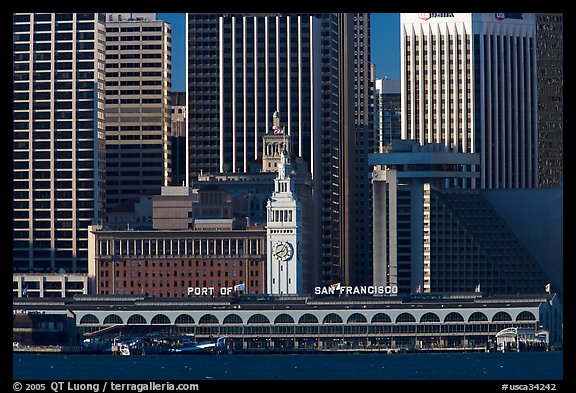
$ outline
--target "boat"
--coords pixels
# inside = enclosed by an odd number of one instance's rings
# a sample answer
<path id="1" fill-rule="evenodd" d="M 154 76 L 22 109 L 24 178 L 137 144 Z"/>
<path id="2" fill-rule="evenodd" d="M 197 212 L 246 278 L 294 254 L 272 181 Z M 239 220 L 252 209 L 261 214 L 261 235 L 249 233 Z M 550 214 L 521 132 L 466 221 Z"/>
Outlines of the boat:
<path id="1" fill-rule="evenodd" d="M 171 347 L 169 351 L 172 353 L 213 353 L 217 354 L 224 353 L 231 353 L 231 349 L 229 345 L 227 345 L 226 341 L 227 335 L 219 338 L 215 341 L 210 341 L 185 345 Z"/>
<path id="2" fill-rule="evenodd" d="M 110 348 L 110 352 L 114 355 L 128 356 L 133 355 L 160 354 L 184 354 L 188 353 L 201 354 L 212 354 L 231 353 L 230 347 L 226 343 L 227 336 L 221 337 L 217 339 L 198 343 L 188 337 L 151 335 L 147 335 L 142 337 L 123 337 L 121 336 L 115 337 Z"/>
<path id="3" fill-rule="evenodd" d="M 496 350 L 499 352 L 517 352 L 540 351 L 547 351 L 549 346 L 549 332 L 545 330 L 540 330 L 536 331 L 534 328 L 516 327 L 510 327 L 499 331 L 496 335 Z"/>

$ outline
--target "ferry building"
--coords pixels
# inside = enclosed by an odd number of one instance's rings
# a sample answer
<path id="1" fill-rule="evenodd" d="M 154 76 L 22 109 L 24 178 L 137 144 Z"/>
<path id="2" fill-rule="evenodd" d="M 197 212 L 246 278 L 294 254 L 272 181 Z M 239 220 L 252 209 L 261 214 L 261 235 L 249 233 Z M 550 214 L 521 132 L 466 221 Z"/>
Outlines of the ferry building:
<path id="1" fill-rule="evenodd" d="M 144 296 L 78 295 L 73 298 L 50 299 L 30 298 L 14 298 L 13 303 L 14 314 L 66 316 L 76 327 L 76 341 L 80 344 L 84 339 L 112 338 L 120 334 L 145 334 L 149 332 L 171 335 L 187 335 L 199 342 L 225 336 L 233 351 L 277 351 L 346 349 L 394 351 L 399 350 L 440 350 L 448 348 L 462 350 L 488 350 L 494 348 L 498 332 L 520 330 L 545 337 L 548 347 L 562 347 L 563 309 L 556 294 L 484 296 L 479 293 L 445 295 L 428 293 L 408 296 L 317 296 L 313 297 L 256 295 L 242 295 L 235 297 L 148 298 Z"/>

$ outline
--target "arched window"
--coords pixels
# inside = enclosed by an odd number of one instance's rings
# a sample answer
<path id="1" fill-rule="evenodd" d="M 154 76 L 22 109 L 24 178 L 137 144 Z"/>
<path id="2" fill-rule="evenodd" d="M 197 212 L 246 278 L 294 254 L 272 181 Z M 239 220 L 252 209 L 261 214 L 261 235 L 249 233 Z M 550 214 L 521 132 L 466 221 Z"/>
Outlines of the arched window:
<path id="1" fill-rule="evenodd" d="M 294 324 L 294 320 L 290 315 L 286 314 L 281 314 L 277 316 L 274 321 L 274 324 Z"/>
<path id="2" fill-rule="evenodd" d="M 306 324 L 315 323 L 315 324 L 319 323 L 318 319 L 313 315 L 308 313 L 301 316 L 298 321 L 299 324 Z"/>
<path id="3" fill-rule="evenodd" d="M 391 319 L 387 314 L 383 313 L 378 313 L 374 315 L 371 321 L 371 323 L 391 323 Z"/>
<path id="4" fill-rule="evenodd" d="M 194 324 L 195 322 L 193 318 L 190 315 L 186 314 L 182 314 L 178 316 L 175 321 L 175 324 Z"/>
<path id="5" fill-rule="evenodd" d="M 230 314 L 226 316 L 223 321 L 223 324 L 242 324 L 243 322 L 242 318 L 236 314 Z"/>
<path id="6" fill-rule="evenodd" d="M 343 321 L 341 317 L 338 314 L 332 313 L 329 314 L 324 317 L 324 318 L 322 323 L 326 324 L 333 323 L 343 323 Z"/>
<path id="7" fill-rule="evenodd" d="M 92 314 L 88 314 L 84 316 L 83 316 L 80 321 L 80 325 L 87 324 L 99 324 L 100 322 L 98 318 Z"/>
<path id="8" fill-rule="evenodd" d="M 484 313 L 480 312 L 474 312 L 473 315 L 472 313 L 468 319 L 468 322 L 477 322 L 481 321 L 483 322 L 488 321 L 488 319 L 486 315 Z"/>
<path id="9" fill-rule="evenodd" d="M 536 319 L 535 315 L 532 312 L 528 311 L 524 311 L 517 315 L 516 321 L 535 321 Z"/>
<path id="10" fill-rule="evenodd" d="M 463 317 L 460 313 L 456 312 L 451 312 L 444 318 L 444 322 L 464 322 L 464 318 Z"/>
<path id="11" fill-rule="evenodd" d="M 254 314 L 248 319 L 247 324 L 269 324 L 270 322 L 268 318 L 265 315 L 261 314 Z"/>
<path id="12" fill-rule="evenodd" d="M 414 316 L 408 313 L 404 312 L 404 313 L 399 314 L 395 321 L 396 323 L 403 322 L 416 322 Z"/>
<path id="13" fill-rule="evenodd" d="M 147 324 L 147 322 L 145 318 L 142 315 L 138 314 L 133 314 L 135 315 L 131 315 L 128 319 L 127 324 L 131 325 L 132 324 Z"/>
<path id="14" fill-rule="evenodd" d="M 104 325 L 123 324 L 123 322 L 122 318 L 115 314 L 110 314 L 112 315 L 109 315 L 105 318 L 103 323 Z"/>
<path id="15" fill-rule="evenodd" d="M 440 319 L 437 314 L 429 312 L 427 312 L 420 318 L 420 322 L 427 322 L 431 323 L 436 322 L 440 322 Z"/>
<path id="16" fill-rule="evenodd" d="M 151 324 L 171 324 L 170 320 L 166 315 L 162 314 L 157 314 L 159 315 L 155 315 L 152 319 Z"/>
<path id="17" fill-rule="evenodd" d="M 367 323 L 367 320 L 365 316 L 359 313 L 355 313 L 351 315 L 350 315 L 347 321 L 348 324 L 355 323 Z"/>
<path id="18" fill-rule="evenodd" d="M 512 321 L 512 317 L 506 312 L 501 311 L 501 312 L 496 313 L 492 319 L 493 323 L 495 321 Z"/>
<path id="19" fill-rule="evenodd" d="M 199 321 L 199 324 L 218 324 L 219 322 L 216 316 L 215 316 L 211 314 L 206 314 L 202 316 Z"/>

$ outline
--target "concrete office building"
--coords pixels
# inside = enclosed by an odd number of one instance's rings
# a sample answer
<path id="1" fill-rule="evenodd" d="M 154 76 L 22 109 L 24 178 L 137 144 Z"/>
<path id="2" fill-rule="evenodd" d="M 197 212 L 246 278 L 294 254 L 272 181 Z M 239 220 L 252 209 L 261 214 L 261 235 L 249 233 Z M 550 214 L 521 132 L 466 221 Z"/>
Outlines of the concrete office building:
<path id="1" fill-rule="evenodd" d="M 153 197 L 153 228 L 157 230 L 180 230 L 191 229 L 193 225 L 192 204 L 198 200 L 198 195 L 193 192 L 192 188 L 184 186 L 169 186 L 161 188 L 161 195 L 157 195 Z"/>
<path id="2" fill-rule="evenodd" d="M 388 148 L 387 153 L 371 154 L 368 163 L 375 168 L 372 175 L 373 225 L 374 285 L 384 285 L 397 286 L 400 294 L 412 293 L 419 287 L 421 292 L 430 291 L 429 273 L 425 279 L 425 270 L 429 271 L 431 262 L 430 255 L 423 246 L 431 240 L 426 221 L 430 217 L 424 210 L 424 186 L 443 189 L 447 179 L 459 178 L 469 181 L 472 176 L 478 178 L 479 174 L 470 172 L 459 172 L 461 165 L 477 165 L 479 161 L 479 154 L 452 153 L 441 143 L 421 145 L 417 141 L 403 140 L 396 140 Z"/>
<path id="3" fill-rule="evenodd" d="M 88 267 L 88 226 L 103 219 L 105 206 L 104 125 L 105 13 L 13 13 L 13 148 L 13 257 L 12 264 L 14 272 L 51 272 L 63 269 L 67 272 L 86 272 Z"/>
<path id="4" fill-rule="evenodd" d="M 536 18 L 532 13 L 402 13 L 401 21 L 402 138 L 415 140 L 421 143 L 443 143 L 451 152 L 480 153 L 480 165 L 464 166 L 461 171 L 481 173 L 479 180 L 459 178 L 446 183 L 445 188 L 521 188 L 538 186 L 538 148 Z"/>
<path id="5" fill-rule="evenodd" d="M 13 274 L 13 297 L 37 298 L 70 297 L 77 295 L 88 294 L 88 275 L 85 273 L 50 273 L 46 274 L 30 273 Z"/>
<path id="6" fill-rule="evenodd" d="M 545 252 L 533 253 L 539 246 L 529 242 L 539 242 L 540 246 L 560 243 L 554 238 L 562 235 L 562 224 L 558 222 L 556 211 L 558 196 L 541 194 L 539 189 L 481 190 L 448 190 L 443 187 L 446 178 L 469 180 L 473 173 L 457 171 L 463 165 L 473 165 L 478 162 L 478 155 L 448 152 L 442 144 L 435 144 L 442 148 L 434 152 L 429 144 L 418 148 L 418 142 L 411 142 L 412 148 L 401 149 L 408 141 L 392 144 L 392 152 L 370 155 L 370 163 L 382 166 L 373 175 L 374 203 L 374 285 L 398 285 L 399 293 L 426 292 L 463 292 L 475 290 L 490 294 L 543 293 L 550 282 L 554 291 L 561 291 L 561 252 L 545 249 L 552 252 L 547 256 Z M 539 208 L 549 213 L 539 215 L 540 237 L 532 236 L 525 229 L 523 234 L 511 224 L 521 216 L 531 216 L 530 204 L 523 204 L 524 208 L 519 206 L 519 200 L 538 198 Z M 513 194 L 501 195 L 505 192 Z"/>
<path id="7" fill-rule="evenodd" d="M 128 199 L 136 199 L 141 195 L 152 192 L 159 193 L 161 186 L 171 184 L 171 166 L 170 134 L 171 51 L 171 27 L 169 23 L 156 19 L 156 14 L 134 14 L 107 14 L 106 31 L 106 201 L 107 209 L 112 209 Z"/>
<path id="8" fill-rule="evenodd" d="M 536 17 L 537 84 L 538 92 L 538 142 L 539 164 L 539 185 L 543 187 L 556 187 L 560 184 L 563 171 L 563 66 L 564 62 L 563 51 L 563 13 L 538 13 Z"/>

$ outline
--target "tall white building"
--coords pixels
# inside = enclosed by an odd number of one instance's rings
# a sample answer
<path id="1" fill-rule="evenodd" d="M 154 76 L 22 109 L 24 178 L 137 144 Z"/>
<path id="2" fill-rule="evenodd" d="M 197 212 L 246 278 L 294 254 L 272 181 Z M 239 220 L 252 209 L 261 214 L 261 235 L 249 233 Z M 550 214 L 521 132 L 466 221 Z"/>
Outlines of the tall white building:
<path id="1" fill-rule="evenodd" d="M 86 272 L 88 267 L 88 226 L 98 222 L 104 218 L 105 198 L 104 114 L 105 42 L 105 13 L 13 13 L 13 167 L 13 271 L 20 273 L 48 273 L 62 269 L 69 273 Z"/>
<path id="2" fill-rule="evenodd" d="M 538 183 L 538 160 L 536 46 L 536 33 L 535 14 L 527 13 L 403 13 L 401 17 L 402 138 L 416 140 L 421 144 L 442 142 L 451 152 L 480 153 L 480 165 L 461 165 L 460 171 L 481 173 L 478 181 L 475 176 L 446 179 L 445 188 L 513 188 L 536 187 Z"/>
<path id="3" fill-rule="evenodd" d="M 290 176 L 291 167 L 285 151 L 281 155 L 281 160 L 278 166 L 278 175 L 274 181 L 274 191 L 267 204 L 267 294 L 302 294 L 303 287 L 302 250 L 302 212 L 301 205 L 296 196 L 294 180 Z"/>

